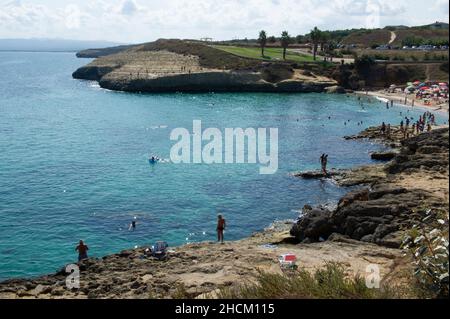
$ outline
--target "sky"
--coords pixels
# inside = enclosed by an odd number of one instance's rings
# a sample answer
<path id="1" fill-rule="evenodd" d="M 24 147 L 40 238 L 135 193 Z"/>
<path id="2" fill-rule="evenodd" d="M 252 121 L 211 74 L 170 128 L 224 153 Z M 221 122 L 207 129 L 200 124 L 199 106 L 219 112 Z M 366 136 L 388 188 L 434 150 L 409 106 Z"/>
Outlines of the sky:
<path id="1" fill-rule="evenodd" d="M 256 38 L 260 30 L 266 30 L 269 35 L 278 35 L 286 29 L 292 36 L 308 33 L 315 25 L 324 30 L 329 30 L 366 27 L 370 28 L 383 27 L 387 25 L 425 25 L 436 21 L 449 22 L 449 0 L 321 0 L 128 0 L 0 0 L 0 38 L 53 38 L 83 40 L 105 40 L 123 43 L 134 43 L 150 41 L 160 38 L 170 38 L 197 39 L 205 37 L 221 40 L 240 38 Z"/>

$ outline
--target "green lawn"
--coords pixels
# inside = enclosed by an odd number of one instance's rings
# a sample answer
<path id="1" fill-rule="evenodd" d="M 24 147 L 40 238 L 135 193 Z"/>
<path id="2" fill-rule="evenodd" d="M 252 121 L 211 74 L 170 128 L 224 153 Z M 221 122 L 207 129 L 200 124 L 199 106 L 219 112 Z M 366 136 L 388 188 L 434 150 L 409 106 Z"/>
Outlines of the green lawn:
<path id="1" fill-rule="evenodd" d="M 242 47 L 232 46 L 218 45 L 214 45 L 213 47 L 236 55 L 248 58 L 259 59 L 269 61 L 283 61 L 283 48 L 265 48 L 265 56 L 261 58 L 261 49 L 257 47 Z M 287 51 L 286 55 L 286 59 L 290 61 L 297 62 L 313 62 L 313 56 L 304 55 L 288 51 Z"/>

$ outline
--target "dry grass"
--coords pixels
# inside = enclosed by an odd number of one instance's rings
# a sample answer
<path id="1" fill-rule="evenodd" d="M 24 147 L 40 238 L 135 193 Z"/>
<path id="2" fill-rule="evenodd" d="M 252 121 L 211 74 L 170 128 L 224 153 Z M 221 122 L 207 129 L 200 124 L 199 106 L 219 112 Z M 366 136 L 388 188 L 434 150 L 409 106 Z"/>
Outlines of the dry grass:
<path id="1" fill-rule="evenodd" d="M 351 34 L 342 40 L 342 44 L 355 44 L 362 47 L 370 47 L 373 45 L 381 45 L 386 44 L 390 41 L 391 35 L 390 31 L 381 29 L 374 30 L 366 30 L 355 32 Z"/>
<path id="2" fill-rule="evenodd" d="M 303 270 L 297 271 L 289 275 L 259 272 L 256 283 L 250 284 L 244 284 L 238 287 L 232 288 L 224 288 L 218 295 L 219 298 L 238 299 L 389 299 L 407 297 L 401 288 L 384 286 L 379 289 L 371 289 L 366 286 L 365 279 L 360 277 L 351 277 L 347 276 L 344 267 L 336 263 L 328 263 L 322 269 L 318 269 L 313 273 Z"/>
<path id="3" fill-rule="evenodd" d="M 183 55 L 193 55 L 199 57 L 199 62 L 202 67 L 214 69 L 230 69 L 234 70 L 245 69 L 252 69 L 258 67 L 261 62 L 256 60 L 242 58 L 224 51 L 200 43 L 178 40 L 158 40 L 158 41 L 147 43 L 141 46 L 140 51 L 151 51 L 168 50 L 168 51 Z"/>

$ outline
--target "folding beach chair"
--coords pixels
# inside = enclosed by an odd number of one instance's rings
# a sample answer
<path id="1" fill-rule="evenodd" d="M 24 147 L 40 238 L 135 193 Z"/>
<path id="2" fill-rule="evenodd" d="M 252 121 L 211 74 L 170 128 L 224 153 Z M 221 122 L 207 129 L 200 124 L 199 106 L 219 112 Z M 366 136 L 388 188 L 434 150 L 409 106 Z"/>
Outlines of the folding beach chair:
<path id="1" fill-rule="evenodd" d="M 299 267 L 296 264 L 297 259 L 295 255 L 291 253 L 287 253 L 278 257 L 279 262 L 282 270 L 295 270 Z"/>
<path id="2" fill-rule="evenodd" d="M 159 241 L 155 243 L 155 244 L 152 248 L 152 256 L 159 259 L 165 259 L 167 256 L 167 252 L 168 244 L 164 241 Z"/>

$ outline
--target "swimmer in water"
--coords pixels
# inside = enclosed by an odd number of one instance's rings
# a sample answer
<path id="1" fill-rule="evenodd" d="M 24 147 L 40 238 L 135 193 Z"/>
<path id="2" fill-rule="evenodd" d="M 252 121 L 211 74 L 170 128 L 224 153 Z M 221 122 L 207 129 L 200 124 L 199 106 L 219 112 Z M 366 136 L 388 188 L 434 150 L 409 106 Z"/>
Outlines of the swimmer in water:
<path id="1" fill-rule="evenodd" d="M 154 156 L 152 156 L 149 160 L 150 164 L 156 164 L 158 162 L 158 158 Z"/>

